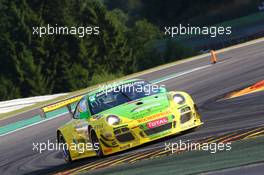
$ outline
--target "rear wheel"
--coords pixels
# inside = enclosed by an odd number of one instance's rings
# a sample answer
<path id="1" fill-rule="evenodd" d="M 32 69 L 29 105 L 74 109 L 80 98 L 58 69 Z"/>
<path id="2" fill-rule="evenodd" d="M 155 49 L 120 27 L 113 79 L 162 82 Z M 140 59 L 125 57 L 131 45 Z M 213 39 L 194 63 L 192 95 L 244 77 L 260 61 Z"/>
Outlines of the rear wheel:
<path id="1" fill-rule="evenodd" d="M 94 130 L 91 130 L 90 134 L 91 138 L 91 143 L 92 141 L 93 148 L 96 153 L 96 154 L 98 157 L 102 157 L 104 156 L 100 143 L 98 138 Z"/>
<path id="2" fill-rule="evenodd" d="M 63 152 L 63 157 L 67 163 L 73 162 L 72 161 L 68 147 L 68 146 L 62 134 L 60 132 L 58 138 L 59 143 L 61 143 L 60 148 L 62 147 L 62 152 L 63 150 L 62 154 Z"/>

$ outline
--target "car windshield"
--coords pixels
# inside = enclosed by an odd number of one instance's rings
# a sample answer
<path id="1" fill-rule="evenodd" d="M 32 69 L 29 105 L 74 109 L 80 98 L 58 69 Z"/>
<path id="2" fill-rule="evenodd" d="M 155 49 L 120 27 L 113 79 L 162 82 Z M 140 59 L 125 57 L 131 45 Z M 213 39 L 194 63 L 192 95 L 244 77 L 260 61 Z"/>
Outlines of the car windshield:
<path id="1" fill-rule="evenodd" d="M 92 115 L 96 114 L 124 103 L 155 94 L 159 92 L 159 88 L 154 88 L 151 84 L 145 81 L 142 81 L 138 80 L 140 81 L 135 81 L 133 82 L 111 87 L 104 91 L 99 92 L 89 97 L 88 102 L 89 100 L 89 106 Z"/>

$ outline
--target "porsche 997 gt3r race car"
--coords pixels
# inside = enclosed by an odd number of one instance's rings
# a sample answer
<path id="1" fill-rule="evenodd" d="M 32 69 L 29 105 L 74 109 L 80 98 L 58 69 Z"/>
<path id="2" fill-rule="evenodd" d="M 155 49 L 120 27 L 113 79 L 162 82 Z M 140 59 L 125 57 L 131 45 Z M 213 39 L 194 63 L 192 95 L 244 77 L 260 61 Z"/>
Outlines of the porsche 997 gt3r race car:
<path id="1" fill-rule="evenodd" d="M 191 97 L 187 93 L 179 91 L 168 91 L 163 87 L 156 88 L 151 84 L 143 80 L 138 79 L 128 80 L 90 92 L 79 101 L 72 115 L 72 120 L 58 129 L 57 136 L 59 143 L 68 145 L 63 148 L 63 154 L 66 161 L 70 162 L 77 159 L 94 156 L 100 157 L 122 151 L 149 142 L 187 130 L 200 126 L 202 123 L 196 106 Z"/>

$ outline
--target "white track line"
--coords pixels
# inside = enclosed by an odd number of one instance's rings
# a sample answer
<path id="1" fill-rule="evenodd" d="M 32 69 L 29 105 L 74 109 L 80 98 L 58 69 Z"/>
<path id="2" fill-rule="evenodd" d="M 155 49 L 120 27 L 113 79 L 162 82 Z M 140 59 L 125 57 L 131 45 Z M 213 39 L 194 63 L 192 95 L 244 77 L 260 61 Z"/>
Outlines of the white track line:
<path id="1" fill-rule="evenodd" d="M 196 68 L 186 71 L 181 72 L 171 76 L 167 76 L 169 77 L 167 78 L 162 79 L 161 77 L 161 80 L 157 81 L 153 81 L 153 83 L 157 84 L 155 83 L 160 83 L 166 81 L 179 77 L 193 72 L 204 69 L 213 66 L 211 65 L 205 65 L 207 66 L 203 66 Z"/>

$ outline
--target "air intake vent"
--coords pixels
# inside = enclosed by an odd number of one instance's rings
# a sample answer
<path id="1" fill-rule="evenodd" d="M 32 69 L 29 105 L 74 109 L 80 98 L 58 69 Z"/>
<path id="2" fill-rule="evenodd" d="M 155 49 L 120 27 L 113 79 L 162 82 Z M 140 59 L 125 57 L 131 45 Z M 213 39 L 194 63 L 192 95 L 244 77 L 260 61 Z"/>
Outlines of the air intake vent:
<path id="1" fill-rule="evenodd" d="M 165 124 L 155 128 L 145 130 L 145 132 L 144 130 L 145 134 L 149 136 L 150 135 L 156 134 L 160 132 L 162 132 L 168 130 L 172 128 L 172 123 L 168 123 L 166 124 Z"/>

